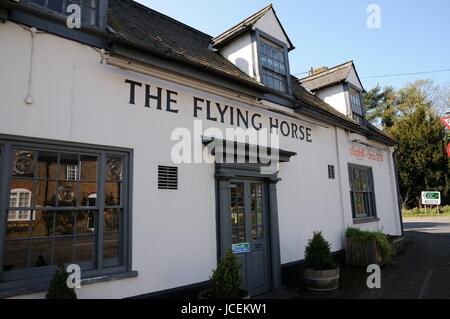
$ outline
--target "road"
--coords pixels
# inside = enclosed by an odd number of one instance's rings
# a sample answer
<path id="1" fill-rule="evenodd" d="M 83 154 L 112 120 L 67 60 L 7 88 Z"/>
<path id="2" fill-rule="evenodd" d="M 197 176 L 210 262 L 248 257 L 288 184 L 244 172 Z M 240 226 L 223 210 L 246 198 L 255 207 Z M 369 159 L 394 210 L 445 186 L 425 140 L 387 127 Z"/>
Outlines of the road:
<path id="1" fill-rule="evenodd" d="M 422 217 L 420 218 L 405 218 L 404 222 L 405 236 L 407 240 L 407 248 L 405 252 L 397 258 L 393 264 L 389 265 L 386 269 L 387 274 L 383 274 L 382 279 L 382 289 L 372 290 L 364 294 L 363 298 L 401 298 L 424 299 L 433 298 L 446 299 L 450 299 L 450 217 Z"/>

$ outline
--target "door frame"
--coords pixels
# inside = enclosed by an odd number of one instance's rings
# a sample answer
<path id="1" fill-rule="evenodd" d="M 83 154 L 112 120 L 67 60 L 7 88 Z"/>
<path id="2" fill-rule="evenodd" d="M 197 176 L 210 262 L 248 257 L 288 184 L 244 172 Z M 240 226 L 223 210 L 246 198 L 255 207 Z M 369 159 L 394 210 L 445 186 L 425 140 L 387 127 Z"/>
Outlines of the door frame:
<path id="1" fill-rule="evenodd" d="M 261 165 L 255 164 L 216 164 L 215 176 L 216 180 L 216 218 L 217 248 L 217 262 L 225 255 L 226 250 L 231 248 L 232 244 L 231 237 L 231 215 L 229 212 L 230 202 L 230 183 L 234 180 L 253 180 L 263 182 L 266 190 L 266 196 L 267 228 L 268 278 L 268 291 L 276 291 L 281 289 L 281 269 L 280 246 L 276 185 L 280 180 L 276 174 L 266 175 L 261 175 Z M 222 234 L 228 234 L 223 237 Z"/>

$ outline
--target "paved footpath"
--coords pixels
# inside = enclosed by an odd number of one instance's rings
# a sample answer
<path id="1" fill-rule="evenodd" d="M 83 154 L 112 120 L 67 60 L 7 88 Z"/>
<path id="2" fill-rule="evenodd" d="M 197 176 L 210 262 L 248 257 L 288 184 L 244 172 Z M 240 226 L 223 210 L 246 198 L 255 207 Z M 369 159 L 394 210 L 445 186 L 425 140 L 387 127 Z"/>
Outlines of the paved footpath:
<path id="1" fill-rule="evenodd" d="M 404 222 L 405 236 L 407 240 L 407 249 L 402 255 L 397 258 L 395 262 L 387 267 L 386 272 L 382 277 L 382 288 L 377 290 L 371 290 L 363 293 L 362 298 L 411 298 L 415 299 L 438 298 L 450 299 L 450 217 L 422 217 L 418 218 L 405 218 Z"/>

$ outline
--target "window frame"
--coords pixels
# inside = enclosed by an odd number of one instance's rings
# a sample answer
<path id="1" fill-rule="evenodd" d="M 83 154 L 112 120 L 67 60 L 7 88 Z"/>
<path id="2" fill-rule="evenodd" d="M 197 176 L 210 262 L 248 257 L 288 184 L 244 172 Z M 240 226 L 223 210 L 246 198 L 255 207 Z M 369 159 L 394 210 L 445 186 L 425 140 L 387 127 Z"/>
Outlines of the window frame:
<path id="1" fill-rule="evenodd" d="M 352 85 L 348 84 L 347 85 L 347 90 L 349 105 L 349 111 L 352 119 L 358 123 L 359 125 L 364 126 L 366 125 L 365 110 L 364 101 L 361 92 Z M 361 110 L 361 114 L 355 111 L 354 105 L 352 97 L 359 100 Z"/>
<path id="2" fill-rule="evenodd" d="M 352 217 L 354 222 L 366 220 L 374 220 L 378 219 L 377 215 L 376 198 L 375 189 L 374 185 L 373 168 L 369 166 L 360 165 L 358 164 L 348 163 L 349 187 L 349 191 L 350 199 L 352 210 Z M 369 191 L 356 191 L 352 189 L 352 184 L 355 184 L 352 180 L 354 177 L 352 169 L 366 170 L 368 173 L 368 185 Z M 366 203 L 366 197 L 364 201 L 365 206 L 369 211 L 369 215 L 358 217 L 356 215 L 356 211 L 354 198 L 353 193 L 359 193 L 368 194 L 372 194 L 371 198 L 370 203 Z M 372 206 L 369 205 L 372 204 Z"/>
<path id="3" fill-rule="evenodd" d="M 131 203 L 132 189 L 132 172 L 133 150 L 115 147 L 101 146 L 69 142 L 54 141 L 21 137 L 12 137 L 0 134 L 0 146 L 2 150 L 0 161 L 0 176 L 6 176 L 0 180 L 0 229 L 5 230 L 9 199 L 9 187 L 11 179 L 11 170 L 13 163 L 13 149 L 18 148 L 30 150 L 35 150 L 61 152 L 71 152 L 79 154 L 95 154 L 99 155 L 98 164 L 98 173 L 97 194 L 103 192 L 106 181 L 104 174 L 106 155 L 119 156 L 123 157 L 123 174 L 121 195 L 122 205 L 122 211 L 119 243 L 120 265 L 110 267 L 103 262 L 103 234 L 104 230 L 103 223 L 98 222 L 103 219 L 103 214 L 106 208 L 102 201 L 103 195 L 99 198 L 97 208 L 98 212 L 97 223 L 97 229 L 94 236 L 95 244 L 93 260 L 94 267 L 82 269 L 82 278 L 94 278 L 131 272 L 131 243 L 132 207 Z M 0 238 L 0 292 L 3 286 L 8 287 L 33 281 L 38 277 L 47 282 L 53 275 L 56 265 L 33 268 L 26 268 L 5 272 L 3 266 L 6 232 L 2 230 Z"/>
<path id="4" fill-rule="evenodd" d="M 265 87 L 278 94 L 291 95 L 291 80 L 289 63 L 288 48 L 286 44 L 259 29 L 255 29 L 254 33 L 252 33 L 252 38 L 256 43 L 256 49 L 257 53 L 256 60 L 253 65 L 257 65 L 258 74 L 257 75 L 261 84 L 263 84 Z M 276 74 L 284 77 L 286 81 L 285 82 L 286 84 L 285 91 L 281 91 L 273 88 L 265 84 L 262 80 L 263 70 L 265 69 L 262 65 L 262 43 L 266 42 L 265 45 L 271 45 L 267 43 L 270 43 L 275 47 L 279 47 L 279 49 L 283 50 L 284 55 L 285 71 L 286 72 L 284 75 L 275 71 L 268 69 L 267 70 Z"/>

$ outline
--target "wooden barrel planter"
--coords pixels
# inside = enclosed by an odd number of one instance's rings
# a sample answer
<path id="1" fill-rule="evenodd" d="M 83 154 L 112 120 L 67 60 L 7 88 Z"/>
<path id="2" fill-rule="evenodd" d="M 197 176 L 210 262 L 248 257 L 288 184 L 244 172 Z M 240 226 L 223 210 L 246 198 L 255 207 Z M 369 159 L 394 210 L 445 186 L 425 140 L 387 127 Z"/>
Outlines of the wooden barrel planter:
<path id="1" fill-rule="evenodd" d="M 354 239 L 347 236 L 346 260 L 347 265 L 354 266 L 363 266 L 365 267 L 371 264 L 383 265 L 387 262 L 383 258 L 376 242 L 375 237 L 364 241 Z"/>

